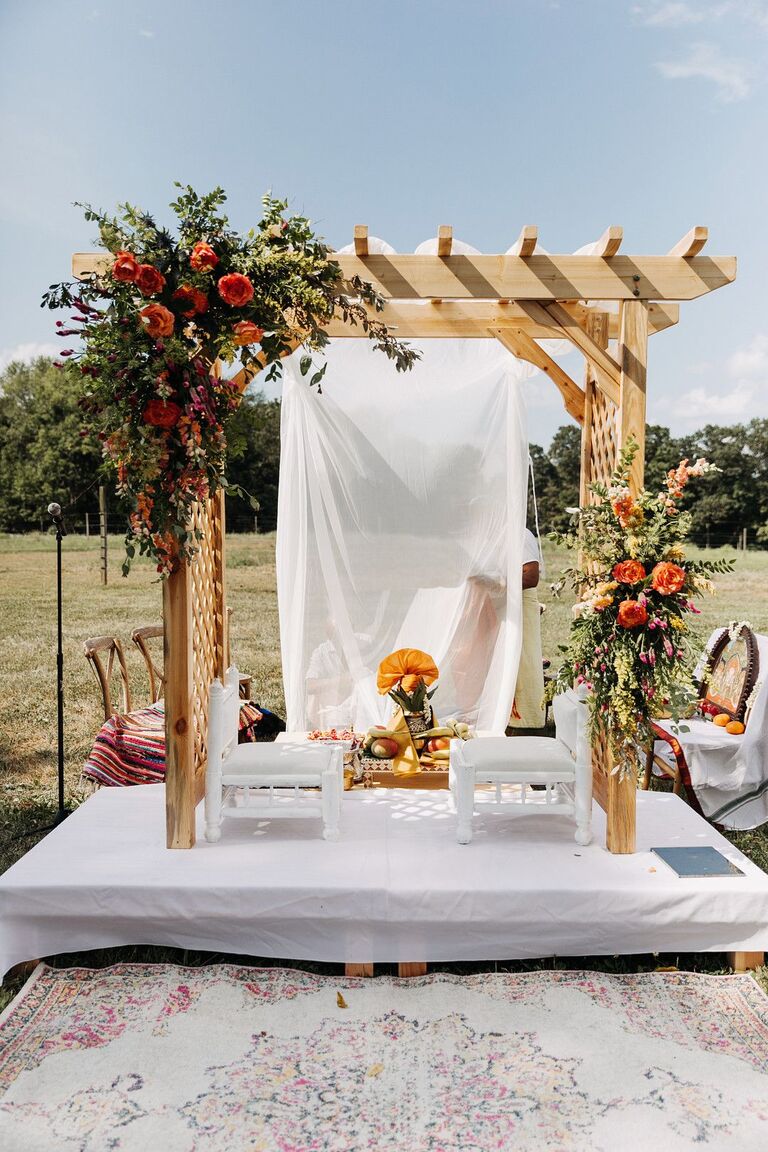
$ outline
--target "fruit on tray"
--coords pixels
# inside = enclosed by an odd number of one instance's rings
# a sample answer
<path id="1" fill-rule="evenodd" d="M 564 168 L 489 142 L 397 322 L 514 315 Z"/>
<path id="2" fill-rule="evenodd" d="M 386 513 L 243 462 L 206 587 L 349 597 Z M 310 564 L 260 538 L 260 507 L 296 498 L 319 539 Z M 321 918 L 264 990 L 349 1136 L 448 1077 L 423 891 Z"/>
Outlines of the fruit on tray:
<path id="1" fill-rule="evenodd" d="M 316 742 L 340 742 L 349 743 L 354 748 L 359 742 L 360 738 L 355 732 L 350 729 L 340 729 L 332 728 L 325 730 L 316 729 L 308 733 L 308 740 Z"/>
<path id="2" fill-rule="evenodd" d="M 433 754 L 441 750 L 449 749 L 450 745 L 450 739 L 445 737 L 436 737 L 429 740 L 426 745 L 427 752 Z"/>
<path id="3" fill-rule="evenodd" d="M 396 756 L 399 751 L 399 746 L 396 740 L 390 737 L 382 736 L 374 739 L 371 744 L 369 750 L 371 754 L 378 759 L 390 759 Z"/>
<path id="4" fill-rule="evenodd" d="M 725 725 L 725 729 L 728 733 L 736 735 L 744 734 L 745 728 L 744 724 L 737 720 L 732 720 Z"/>
<path id="5" fill-rule="evenodd" d="M 433 762 L 447 762 L 450 757 L 450 749 L 438 749 L 430 753 Z"/>
<path id="6" fill-rule="evenodd" d="M 713 721 L 714 725 L 725 728 L 731 721 L 731 716 L 727 713 L 721 712 L 714 716 Z"/>

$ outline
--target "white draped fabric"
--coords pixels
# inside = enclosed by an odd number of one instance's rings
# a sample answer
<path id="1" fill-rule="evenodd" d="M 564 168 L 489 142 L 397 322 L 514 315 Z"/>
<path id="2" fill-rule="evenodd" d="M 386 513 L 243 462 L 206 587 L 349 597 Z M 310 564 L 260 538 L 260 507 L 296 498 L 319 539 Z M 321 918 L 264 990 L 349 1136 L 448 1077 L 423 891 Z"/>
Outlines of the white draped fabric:
<path id="1" fill-rule="evenodd" d="M 298 354 L 285 362 L 277 553 L 277 581 L 288 730 L 351 724 L 358 730 L 386 721 L 393 705 L 376 692 L 376 671 L 381 658 L 399 647 L 417 647 L 432 655 L 442 673 L 434 702 L 438 716 L 460 718 L 492 732 L 504 732 L 513 699 L 520 648 L 521 576 L 526 499 L 527 431 L 520 381 L 530 372 L 495 341 L 419 340 L 423 358 L 411 372 L 402 374 L 364 339 L 332 341 L 321 395 L 300 375 Z"/>

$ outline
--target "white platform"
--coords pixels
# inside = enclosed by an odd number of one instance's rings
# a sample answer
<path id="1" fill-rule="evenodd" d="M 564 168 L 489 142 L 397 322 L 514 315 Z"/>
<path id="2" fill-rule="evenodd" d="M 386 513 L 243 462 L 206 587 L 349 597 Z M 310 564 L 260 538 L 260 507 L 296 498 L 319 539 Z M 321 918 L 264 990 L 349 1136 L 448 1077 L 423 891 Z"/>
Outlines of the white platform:
<path id="1" fill-rule="evenodd" d="M 458 846 L 446 791 L 376 789 L 344 793 L 341 841 L 330 844 L 314 834 L 305 821 L 281 821 L 269 825 L 237 821 L 226 824 L 220 844 L 202 841 L 202 810 L 198 846 L 190 851 L 165 850 L 164 786 L 152 786 L 101 790 L 0 878 L 0 973 L 19 961 L 65 952 L 128 944 L 157 944 L 280 958 L 338 962 L 488 960 L 561 955 L 627 954 L 656 951 L 768 951 L 768 878 L 676 796 L 638 793 L 638 853 L 614 857 L 604 849 L 604 816 L 597 806 L 594 815 L 595 842 L 586 848 L 574 844 L 571 820 L 555 816 L 525 819 L 485 811 L 475 818 L 476 837 L 469 846 Z M 649 852 L 651 846 L 713 843 L 746 872 L 745 878 L 680 880 Z"/>

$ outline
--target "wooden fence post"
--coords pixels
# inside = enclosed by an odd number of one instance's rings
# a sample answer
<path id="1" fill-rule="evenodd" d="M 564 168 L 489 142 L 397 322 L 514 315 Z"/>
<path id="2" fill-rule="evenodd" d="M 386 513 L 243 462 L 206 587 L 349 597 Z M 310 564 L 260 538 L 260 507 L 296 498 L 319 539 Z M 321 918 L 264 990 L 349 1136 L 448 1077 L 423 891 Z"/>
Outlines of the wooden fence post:
<path id="1" fill-rule="evenodd" d="M 193 687 L 192 609 L 189 564 L 180 558 L 175 569 L 163 582 L 164 653 L 165 685 L 166 773 L 165 777 L 167 848 L 191 848 L 195 842 L 194 751 L 193 740 Z"/>
<path id="2" fill-rule="evenodd" d="M 108 555 L 107 550 L 108 546 L 107 527 L 107 508 L 106 489 L 104 485 L 99 485 L 99 517 L 100 549 L 101 583 L 106 586 L 108 581 Z"/>

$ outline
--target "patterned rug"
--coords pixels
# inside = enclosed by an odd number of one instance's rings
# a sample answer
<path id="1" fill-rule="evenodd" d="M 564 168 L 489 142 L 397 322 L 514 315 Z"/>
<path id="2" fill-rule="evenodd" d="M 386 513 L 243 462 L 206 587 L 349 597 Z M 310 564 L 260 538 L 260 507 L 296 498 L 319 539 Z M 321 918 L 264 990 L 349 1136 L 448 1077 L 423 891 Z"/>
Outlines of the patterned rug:
<path id="1" fill-rule="evenodd" d="M 0 1147 L 15 1152 L 353 1152 L 465 1152 L 691 1150 L 754 1152 L 768 1148 L 768 999 L 749 976 L 715 977 L 675 973 L 614 976 L 580 972 L 426 977 L 409 981 L 337 979 L 287 970 L 216 966 L 200 969 L 161 965 L 122 965 L 106 970 L 54 970 L 41 965 L 0 1021 Z"/>

